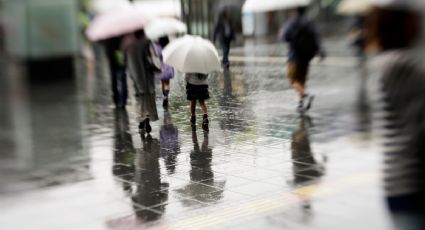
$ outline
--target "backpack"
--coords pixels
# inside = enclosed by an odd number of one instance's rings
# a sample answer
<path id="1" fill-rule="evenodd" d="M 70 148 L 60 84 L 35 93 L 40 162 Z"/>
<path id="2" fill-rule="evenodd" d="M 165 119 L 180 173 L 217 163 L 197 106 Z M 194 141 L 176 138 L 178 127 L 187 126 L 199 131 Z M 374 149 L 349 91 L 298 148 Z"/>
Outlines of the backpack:
<path id="1" fill-rule="evenodd" d="M 316 55 L 319 50 L 319 45 L 316 39 L 315 33 L 311 27 L 310 23 L 306 22 L 299 24 L 297 29 L 294 31 L 294 35 L 292 45 L 293 50 L 295 54 L 295 55 L 300 62 L 309 62 Z"/>
<path id="2" fill-rule="evenodd" d="M 151 71 L 156 72 L 160 72 L 162 71 L 161 64 L 161 60 L 160 56 L 156 50 L 153 44 L 150 41 L 149 46 L 149 50 L 147 58 L 148 66 Z"/>

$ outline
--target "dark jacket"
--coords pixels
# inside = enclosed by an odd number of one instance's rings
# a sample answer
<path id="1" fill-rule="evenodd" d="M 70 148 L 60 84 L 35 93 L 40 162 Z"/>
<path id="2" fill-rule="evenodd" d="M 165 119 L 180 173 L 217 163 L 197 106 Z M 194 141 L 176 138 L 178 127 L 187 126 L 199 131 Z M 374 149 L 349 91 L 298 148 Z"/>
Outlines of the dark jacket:
<path id="1" fill-rule="evenodd" d="M 223 44 L 228 43 L 235 39 L 235 33 L 234 31 L 232 22 L 229 20 L 221 19 L 223 20 L 219 20 L 216 25 L 214 30 L 213 41 L 215 42 L 218 37 L 219 41 L 219 42 Z M 227 32 L 226 29 L 226 22 L 228 27 L 227 28 Z"/>

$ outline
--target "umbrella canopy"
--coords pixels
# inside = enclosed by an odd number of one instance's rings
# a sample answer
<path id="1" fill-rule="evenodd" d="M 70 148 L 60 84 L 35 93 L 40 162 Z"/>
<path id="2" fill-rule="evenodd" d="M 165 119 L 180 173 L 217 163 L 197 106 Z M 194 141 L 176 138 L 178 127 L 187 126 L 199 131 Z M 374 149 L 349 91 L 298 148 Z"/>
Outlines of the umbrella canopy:
<path id="1" fill-rule="evenodd" d="M 144 0 L 142 1 L 134 1 L 133 5 L 139 12 L 146 13 L 159 17 L 173 17 L 180 18 L 181 16 L 181 4 L 180 0 Z"/>
<path id="2" fill-rule="evenodd" d="M 343 0 L 338 6 L 337 13 L 348 15 L 363 15 L 368 13 L 370 9 L 374 6 L 386 8 L 397 8 L 406 9 L 419 10 L 425 8 L 425 1 L 421 0 Z"/>
<path id="3" fill-rule="evenodd" d="M 148 38 L 153 39 L 157 39 L 163 36 L 175 34 L 187 33 L 187 26 L 182 22 L 176 19 L 172 18 L 157 18 L 152 20 L 147 24 L 147 25 L 145 29 L 146 34 Z"/>
<path id="4" fill-rule="evenodd" d="M 132 4 L 127 0 L 92 0 L 91 4 L 94 12 L 97 14 L 107 13 L 108 12 L 112 12 L 121 9 L 127 9 L 132 7 Z"/>
<path id="5" fill-rule="evenodd" d="M 207 74 L 213 71 L 220 70 L 221 68 L 220 62 L 217 51 L 214 45 L 209 41 L 198 36 L 187 35 L 183 37 L 175 40 L 165 47 L 163 51 L 164 62 L 182 72 L 189 73 L 200 73 Z"/>
<path id="6" fill-rule="evenodd" d="M 268 11 L 280 10 L 289 9 L 301 6 L 308 6 L 310 2 L 310 0 L 261 0 L 247 0 L 244 4 L 242 10 L 245 14 L 246 13 L 267 12 Z"/>
<path id="7" fill-rule="evenodd" d="M 122 9 L 112 13 L 108 13 L 102 14 L 96 17 L 90 24 L 86 32 L 86 36 L 92 41 L 97 41 L 106 39 L 133 32 L 140 29 L 143 29 L 147 23 L 149 19 L 149 17 L 143 15 L 138 11 L 134 9 L 130 8 L 128 9 Z"/>
<path id="8" fill-rule="evenodd" d="M 365 14 L 369 11 L 372 6 L 372 1 L 370 0 L 344 0 L 338 5 L 337 12 L 344 15 L 356 15 L 360 14 L 361 15 Z"/>

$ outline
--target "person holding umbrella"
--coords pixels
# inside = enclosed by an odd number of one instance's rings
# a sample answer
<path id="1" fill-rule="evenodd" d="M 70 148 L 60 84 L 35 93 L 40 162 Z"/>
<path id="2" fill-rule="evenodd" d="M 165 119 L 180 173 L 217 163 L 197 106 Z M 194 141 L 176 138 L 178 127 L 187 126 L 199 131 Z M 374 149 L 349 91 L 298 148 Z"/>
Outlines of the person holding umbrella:
<path id="1" fill-rule="evenodd" d="M 425 185 L 424 181 L 425 169 L 425 147 L 424 143 L 425 137 L 425 70 L 423 64 L 423 44 L 424 33 L 422 25 L 424 4 L 422 1 L 406 0 L 391 0 L 384 2 L 377 2 L 372 4 L 372 8 L 368 15 L 366 26 L 366 47 L 368 52 L 379 55 L 373 59 L 371 67 L 375 67 L 381 74 L 379 89 L 381 100 L 379 104 L 381 109 L 383 122 L 382 129 L 384 140 L 384 160 L 383 179 L 388 207 L 391 213 L 397 229 L 425 229 Z"/>
<path id="2" fill-rule="evenodd" d="M 102 41 L 105 46 L 107 60 L 108 58 L 111 79 L 111 83 L 112 95 L 113 101 L 116 107 L 121 109 L 125 108 L 127 100 L 127 81 L 125 71 L 125 65 L 120 47 L 122 37 L 118 36 Z"/>
<path id="3" fill-rule="evenodd" d="M 170 66 L 164 63 L 163 62 L 162 49 L 169 43 L 169 39 L 168 36 L 164 36 L 159 38 L 157 42 L 155 44 L 156 51 L 159 55 L 161 62 L 161 72 L 156 75 L 159 80 L 161 80 L 162 89 L 163 97 L 163 107 L 166 108 L 168 107 L 168 98 L 170 91 L 170 81 L 174 76 L 174 69 Z"/>
<path id="4" fill-rule="evenodd" d="M 168 64 L 178 70 L 185 73 L 187 98 L 190 102 L 190 112 L 191 114 L 190 123 L 193 129 L 196 127 L 196 104 L 199 102 L 203 114 L 202 127 L 205 132 L 209 130 L 208 110 L 205 102 L 209 97 L 207 77 L 210 72 L 220 70 L 221 68 L 217 50 L 211 42 L 200 37 L 187 35 L 172 42 L 163 50 L 164 59 L 164 63 Z"/>
<path id="5" fill-rule="evenodd" d="M 150 123 L 152 121 L 156 121 L 159 119 L 156 107 L 155 84 L 155 72 L 160 71 L 160 61 L 158 56 L 157 56 L 152 43 L 145 35 L 144 30 L 139 30 L 134 33 L 136 39 L 127 47 L 128 71 L 131 76 L 136 82 L 137 98 L 140 116 L 139 121 L 139 129 L 142 134 L 147 131 L 148 135 L 152 130 Z"/>
<path id="6" fill-rule="evenodd" d="M 207 79 L 208 75 L 200 73 L 187 73 L 185 77 L 186 83 L 186 90 L 187 98 L 190 102 L 190 109 L 191 117 L 190 122 L 192 127 L 195 128 L 196 126 L 196 105 L 198 101 L 203 114 L 202 126 L 203 130 L 208 131 L 209 127 L 208 110 L 205 101 L 209 99 L 208 84 Z"/>
<path id="7" fill-rule="evenodd" d="M 289 81 L 292 86 L 299 94 L 300 98 L 298 108 L 297 107 L 298 112 L 304 112 L 310 109 L 314 97 L 305 92 L 305 84 L 307 79 L 309 64 L 313 57 L 320 53 L 321 58 L 324 58 L 325 54 L 321 48 L 318 35 L 315 28 L 311 22 L 306 19 L 305 14 L 307 7 L 301 7 L 296 8 L 294 17 L 285 25 L 281 39 L 289 43 L 289 49 L 287 69 L 287 76 Z"/>

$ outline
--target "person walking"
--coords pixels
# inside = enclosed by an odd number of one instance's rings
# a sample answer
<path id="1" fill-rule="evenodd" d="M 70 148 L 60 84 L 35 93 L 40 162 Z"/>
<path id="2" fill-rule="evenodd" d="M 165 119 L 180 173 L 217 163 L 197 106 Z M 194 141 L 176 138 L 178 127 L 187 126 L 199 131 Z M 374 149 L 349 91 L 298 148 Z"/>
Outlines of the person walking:
<path id="1" fill-rule="evenodd" d="M 125 64 L 122 52 L 120 48 L 122 37 L 115 37 L 105 41 L 106 54 L 109 64 L 111 79 L 111 85 L 113 101 L 117 108 L 125 108 L 127 100 L 128 95 L 127 86 L 127 82 L 125 68 Z"/>
<path id="2" fill-rule="evenodd" d="M 213 42 L 214 44 L 217 38 L 218 38 L 223 52 L 223 56 L 222 63 L 224 67 L 229 67 L 229 58 L 228 58 L 230 50 L 231 41 L 235 39 L 235 33 L 234 31 L 232 22 L 229 15 L 227 11 L 223 11 L 223 12 L 220 16 L 218 21 L 215 27 L 213 37 Z"/>
<path id="3" fill-rule="evenodd" d="M 190 109 L 191 117 L 190 122 L 193 130 L 196 128 L 196 105 L 198 101 L 203 113 L 202 127 L 204 131 L 209 131 L 209 123 L 207 106 L 205 101 L 209 98 L 208 85 L 207 81 L 208 75 L 199 73 L 186 73 L 185 79 L 186 81 L 186 90 L 187 98 L 190 102 Z"/>
<path id="4" fill-rule="evenodd" d="M 314 98 L 314 96 L 306 93 L 305 86 L 308 74 L 309 64 L 313 57 L 320 53 L 321 58 L 323 59 L 325 55 L 323 50 L 321 48 L 319 37 L 313 24 L 305 17 L 306 7 L 299 7 L 294 11 L 294 15 L 290 21 L 284 26 L 283 33 L 281 39 L 289 43 L 289 48 L 287 68 L 287 76 L 289 81 L 292 86 L 299 94 L 300 98 L 297 110 L 300 112 L 304 112 L 310 109 Z"/>
<path id="5" fill-rule="evenodd" d="M 422 15 L 420 3 L 408 0 L 391 0 L 385 5 L 376 5 L 368 15 L 366 45 L 367 51 L 380 54 L 372 62 L 372 67 L 377 67 L 381 74 L 379 91 L 382 104 L 382 110 L 384 142 L 384 187 L 386 192 L 387 202 L 397 229 L 425 229 L 425 185 L 424 181 L 425 169 L 425 147 L 424 143 L 425 137 L 425 69 L 423 65 L 423 54 L 419 42 L 423 35 L 421 29 L 421 19 Z"/>
<path id="6" fill-rule="evenodd" d="M 363 62 L 365 58 L 364 47 L 365 49 L 365 29 L 364 31 L 365 23 L 365 17 L 361 15 L 356 15 L 354 18 L 352 25 L 350 29 L 349 38 L 351 38 L 351 43 L 352 47 L 354 47 L 356 55 L 358 56 L 361 62 Z"/>
<path id="7" fill-rule="evenodd" d="M 147 39 L 143 30 L 135 31 L 135 40 L 127 47 L 128 69 L 129 73 L 135 81 L 136 88 L 137 92 L 136 95 L 138 103 L 138 109 L 140 114 L 139 123 L 139 129 L 142 134 L 147 131 L 148 135 L 152 130 L 150 122 L 158 120 L 158 116 L 155 99 L 155 71 L 159 71 L 160 65 L 156 59 L 157 58 L 152 42 Z"/>
<path id="8" fill-rule="evenodd" d="M 158 39 L 158 40 L 155 44 L 156 52 L 158 53 L 161 63 L 161 72 L 156 75 L 159 80 L 161 80 L 162 89 L 163 97 L 163 106 L 164 108 L 168 107 L 168 99 L 170 91 L 170 79 L 172 79 L 173 78 L 175 73 L 173 68 L 163 62 L 162 51 L 162 50 L 169 42 L 169 38 L 166 36 Z"/>

